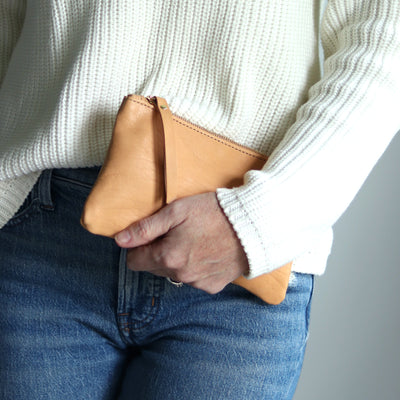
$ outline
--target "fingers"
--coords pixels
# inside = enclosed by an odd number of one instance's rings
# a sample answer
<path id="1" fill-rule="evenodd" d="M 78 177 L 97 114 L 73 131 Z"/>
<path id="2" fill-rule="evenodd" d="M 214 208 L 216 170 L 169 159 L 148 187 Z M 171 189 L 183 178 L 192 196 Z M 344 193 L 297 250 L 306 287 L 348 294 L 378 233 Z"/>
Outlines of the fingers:
<path id="1" fill-rule="evenodd" d="M 219 274 L 214 274 L 192 282 L 188 283 L 195 288 L 202 290 L 210 294 L 215 294 L 220 292 L 229 282 L 227 282 L 223 273 L 217 273 Z"/>
<path id="2" fill-rule="evenodd" d="M 159 237 L 164 235 L 181 221 L 177 221 L 171 207 L 167 206 L 156 213 L 133 224 L 116 235 L 115 239 L 117 244 L 121 247 L 126 248 L 132 248 L 149 244 Z"/>
<path id="3" fill-rule="evenodd" d="M 210 293 L 216 293 L 247 270 L 248 264 L 246 256 L 231 226 L 219 206 L 214 193 L 208 193 L 177 200 L 162 209 L 155 214 L 132 225 L 116 236 L 116 241 L 119 246 L 129 249 L 127 256 L 127 268 L 136 271 L 146 271 L 162 277 L 169 277 Z"/>
<path id="4" fill-rule="evenodd" d="M 150 244 L 133 248 L 128 251 L 126 263 L 128 268 L 135 271 L 147 271 L 159 276 L 175 278 L 177 281 L 176 272 L 183 264 L 173 255 L 178 253 L 169 247 L 169 238 L 164 236 L 164 237 L 157 239 Z"/>
<path id="5" fill-rule="evenodd" d="M 223 289 L 228 282 L 225 278 L 225 270 L 214 271 L 209 269 L 203 270 L 204 264 L 193 269 L 188 262 L 186 255 L 178 249 L 173 249 L 168 242 L 169 237 L 163 237 L 148 245 L 142 246 L 129 250 L 127 257 L 127 267 L 132 270 L 137 271 L 146 271 L 162 277 L 169 278 L 192 286 L 205 291 L 211 294 L 217 293 Z"/>

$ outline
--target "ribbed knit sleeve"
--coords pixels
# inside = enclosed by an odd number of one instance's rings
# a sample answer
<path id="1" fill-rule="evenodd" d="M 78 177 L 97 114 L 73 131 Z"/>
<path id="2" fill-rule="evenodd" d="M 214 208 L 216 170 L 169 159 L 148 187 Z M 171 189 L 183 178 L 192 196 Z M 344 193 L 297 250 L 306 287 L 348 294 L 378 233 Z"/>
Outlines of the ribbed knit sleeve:
<path id="1" fill-rule="evenodd" d="M 334 0 L 329 2 L 323 19 L 321 35 L 325 54 L 324 77 L 310 89 L 308 100 L 298 110 L 296 121 L 289 129 L 261 172 L 252 171 L 246 175 L 245 183 L 241 188 L 217 190 L 219 201 L 237 233 L 247 254 L 250 266 L 250 278 L 272 270 L 291 260 L 295 260 L 316 248 L 321 237 L 328 236 L 332 226 L 352 200 L 369 173 L 400 127 L 400 2 L 376 0 L 364 1 Z"/>
<path id="2" fill-rule="evenodd" d="M 12 52 L 20 34 L 26 9 L 26 0 L 2 0 L 0 3 L 0 86 L 4 78 Z"/>

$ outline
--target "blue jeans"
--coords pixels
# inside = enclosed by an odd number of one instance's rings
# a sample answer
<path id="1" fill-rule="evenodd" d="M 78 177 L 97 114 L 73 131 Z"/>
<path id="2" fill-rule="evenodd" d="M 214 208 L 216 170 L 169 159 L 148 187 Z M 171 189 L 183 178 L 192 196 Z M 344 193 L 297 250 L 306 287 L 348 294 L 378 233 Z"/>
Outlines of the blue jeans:
<path id="1" fill-rule="evenodd" d="M 0 232 L 0 400 L 25 400 L 48 399 L 54 400 L 151 399 L 169 400 L 222 399 L 291 399 L 300 374 L 308 332 L 309 311 L 313 285 L 313 276 L 294 273 L 285 301 L 278 306 L 267 305 L 240 287 L 230 284 L 219 294 L 211 295 L 186 285 L 178 288 L 162 278 L 146 273 L 133 272 L 125 268 L 126 253 L 115 245 L 114 240 L 89 234 L 79 225 L 80 211 L 98 172 L 98 168 L 45 171 L 18 213 Z"/>

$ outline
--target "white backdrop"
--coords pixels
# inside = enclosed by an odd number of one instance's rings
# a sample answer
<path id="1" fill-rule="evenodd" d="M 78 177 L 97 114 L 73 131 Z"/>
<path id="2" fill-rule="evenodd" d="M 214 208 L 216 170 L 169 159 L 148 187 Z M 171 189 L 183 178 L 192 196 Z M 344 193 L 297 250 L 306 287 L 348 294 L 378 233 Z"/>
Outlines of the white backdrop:
<path id="1" fill-rule="evenodd" d="M 400 220 L 400 131 L 376 166 L 353 202 L 334 228 L 335 236 L 333 251 L 330 257 L 326 274 L 317 279 L 311 316 L 310 335 L 303 371 L 294 400 L 400 400 Z"/>

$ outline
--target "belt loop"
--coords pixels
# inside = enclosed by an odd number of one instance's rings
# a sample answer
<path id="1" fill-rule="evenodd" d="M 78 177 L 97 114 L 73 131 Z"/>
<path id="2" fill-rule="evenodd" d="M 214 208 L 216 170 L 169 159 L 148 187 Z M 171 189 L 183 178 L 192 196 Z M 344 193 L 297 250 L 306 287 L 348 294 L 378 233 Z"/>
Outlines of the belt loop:
<path id="1" fill-rule="evenodd" d="M 44 170 L 40 176 L 39 181 L 38 193 L 40 202 L 42 208 L 48 210 L 52 210 L 54 209 L 54 205 L 51 194 L 51 185 L 52 169 L 46 169 L 48 170 Z"/>

